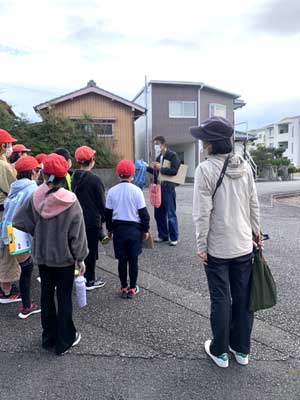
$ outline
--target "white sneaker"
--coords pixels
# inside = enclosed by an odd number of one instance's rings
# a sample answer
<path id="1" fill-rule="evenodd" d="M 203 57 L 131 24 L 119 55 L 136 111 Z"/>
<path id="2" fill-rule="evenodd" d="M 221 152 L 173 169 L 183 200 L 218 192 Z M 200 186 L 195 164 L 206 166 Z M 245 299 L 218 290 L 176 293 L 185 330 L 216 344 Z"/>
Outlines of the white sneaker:
<path id="1" fill-rule="evenodd" d="M 217 357 L 217 356 L 212 355 L 210 351 L 210 347 L 212 340 L 207 340 L 204 345 L 206 353 L 208 354 L 218 367 L 225 368 L 227 368 L 229 365 L 229 358 L 227 353 L 224 353 Z"/>
<path id="2" fill-rule="evenodd" d="M 230 347 L 229 348 L 230 352 L 233 353 L 238 364 L 239 363 L 241 365 L 248 365 L 249 361 L 249 356 L 250 355 L 238 352 L 237 352 Z"/>
<path id="3" fill-rule="evenodd" d="M 178 241 L 169 241 L 169 246 L 176 246 L 178 243 Z"/>

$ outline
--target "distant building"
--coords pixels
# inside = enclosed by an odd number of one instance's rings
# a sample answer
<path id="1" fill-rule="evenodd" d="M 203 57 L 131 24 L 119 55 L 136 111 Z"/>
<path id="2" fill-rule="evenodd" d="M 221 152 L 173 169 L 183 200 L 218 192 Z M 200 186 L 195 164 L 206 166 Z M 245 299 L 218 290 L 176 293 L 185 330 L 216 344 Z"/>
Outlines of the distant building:
<path id="1" fill-rule="evenodd" d="M 188 165 L 188 178 L 193 178 L 195 169 L 199 162 L 200 158 L 200 147 L 199 142 L 190 135 L 189 130 L 191 126 L 199 125 L 204 120 L 213 116 L 222 116 L 234 123 L 234 111 L 239 108 L 245 105 L 244 101 L 240 99 L 240 95 L 229 92 L 209 86 L 203 83 L 195 82 L 159 81 L 150 81 L 135 97 L 133 101 L 139 104 L 147 109 L 147 113 L 135 122 L 135 154 L 137 159 L 152 160 L 152 141 L 155 136 L 160 135 L 165 136 L 169 146 L 172 150 L 176 151 L 182 162 Z"/>
<path id="2" fill-rule="evenodd" d="M 300 167 L 300 116 L 293 117 L 288 117 L 283 119 L 276 123 L 270 124 L 264 127 L 249 131 L 257 136 L 257 140 L 254 141 L 253 146 L 254 148 L 261 144 L 267 147 L 278 148 L 285 148 L 285 151 L 282 156 L 289 158 L 295 166 Z"/>

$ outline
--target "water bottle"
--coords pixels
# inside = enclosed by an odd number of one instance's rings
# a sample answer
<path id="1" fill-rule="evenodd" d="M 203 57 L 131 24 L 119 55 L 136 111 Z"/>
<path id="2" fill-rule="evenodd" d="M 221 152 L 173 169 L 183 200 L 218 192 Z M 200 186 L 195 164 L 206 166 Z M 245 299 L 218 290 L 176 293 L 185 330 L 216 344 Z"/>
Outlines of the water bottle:
<path id="1" fill-rule="evenodd" d="M 87 305 L 86 286 L 85 282 L 85 278 L 82 276 L 78 276 L 76 277 L 75 278 L 76 297 L 76 298 L 78 306 L 81 308 Z"/>

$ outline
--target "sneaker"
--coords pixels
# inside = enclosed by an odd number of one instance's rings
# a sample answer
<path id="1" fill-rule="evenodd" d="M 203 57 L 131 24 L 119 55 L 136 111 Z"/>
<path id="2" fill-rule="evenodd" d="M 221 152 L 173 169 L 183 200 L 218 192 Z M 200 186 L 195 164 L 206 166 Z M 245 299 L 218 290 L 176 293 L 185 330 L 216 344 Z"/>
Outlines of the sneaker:
<path id="1" fill-rule="evenodd" d="M 106 234 L 101 240 L 101 244 L 103 245 L 107 245 L 110 241 L 110 239 Z"/>
<path id="2" fill-rule="evenodd" d="M 3 297 L 0 298 L 0 303 L 5 304 L 13 303 L 16 302 L 20 302 L 21 300 L 21 298 L 19 294 L 17 293 L 12 293 L 12 291 L 9 295 L 5 295 L 4 293 Z"/>
<path id="3" fill-rule="evenodd" d="M 140 291 L 140 290 L 138 286 L 135 287 L 137 288 L 131 289 L 133 288 L 128 289 L 128 291 L 127 298 L 131 299 L 137 295 Z"/>
<path id="4" fill-rule="evenodd" d="M 224 353 L 219 356 L 214 356 L 210 351 L 211 340 L 207 340 L 204 345 L 206 353 L 208 354 L 218 367 L 225 368 L 227 368 L 229 365 L 229 358 L 227 353 Z"/>
<path id="5" fill-rule="evenodd" d="M 28 308 L 24 308 L 22 305 L 20 308 L 20 313 L 18 315 L 19 318 L 24 319 L 25 319 L 31 315 L 42 312 L 41 311 L 41 310 L 37 305 L 32 303 L 30 307 Z"/>
<path id="6" fill-rule="evenodd" d="M 233 353 L 238 364 L 239 363 L 241 365 L 248 365 L 249 361 L 249 355 L 244 353 L 238 352 L 237 352 L 230 347 L 229 348 L 230 352 Z"/>
<path id="7" fill-rule="evenodd" d="M 176 241 L 171 241 L 169 242 L 169 246 L 176 246 L 178 243 L 177 239 Z"/>
<path id="8" fill-rule="evenodd" d="M 124 288 L 121 288 L 119 292 L 121 298 L 127 298 L 128 293 L 129 289 L 128 287 Z"/>
<path id="9" fill-rule="evenodd" d="M 154 242 L 157 243 L 167 242 L 169 240 L 167 239 L 163 239 L 159 237 L 155 237 L 157 238 L 154 238 Z"/>
<path id="10" fill-rule="evenodd" d="M 39 276 L 35 279 L 40 283 L 41 283 L 41 277 Z"/>
<path id="11" fill-rule="evenodd" d="M 71 346 L 68 349 L 61 353 L 56 353 L 59 355 L 64 355 L 68 353 L 71 348 L 76 346 L 77 345 L 78 345 L 81 340 L 81 336 L 80 332 L 76 331 L 75 339 Z"/>
<path id="12" fill-rule="evenodd" d="M 106 282 L 100 279 L 97 279 L 99 280 L 87 282 L 86 285 L 86 290 L 89 291 L 99 288 L 101 288 L 105 286 Z"/>

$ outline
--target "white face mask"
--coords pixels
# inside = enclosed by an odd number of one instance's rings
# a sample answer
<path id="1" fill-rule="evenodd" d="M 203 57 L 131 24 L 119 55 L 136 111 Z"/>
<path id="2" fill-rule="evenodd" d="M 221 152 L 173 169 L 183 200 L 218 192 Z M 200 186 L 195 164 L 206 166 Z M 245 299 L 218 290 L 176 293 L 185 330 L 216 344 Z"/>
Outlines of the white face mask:
<path id="1" fill-rule="evenodd" d="M 154 145 L 155 157 L 157 157 L 161 154 L 161 150 L 160 145 Z"/>
<path id="2" fill-rule="evenodd" d="M 7 145 L 5 150 L 6 154 L 6 158 L 7 157 L 9 158 L 11 155 L 13 151 L 12 145 L 10 144 L 8 145 Z"/>

